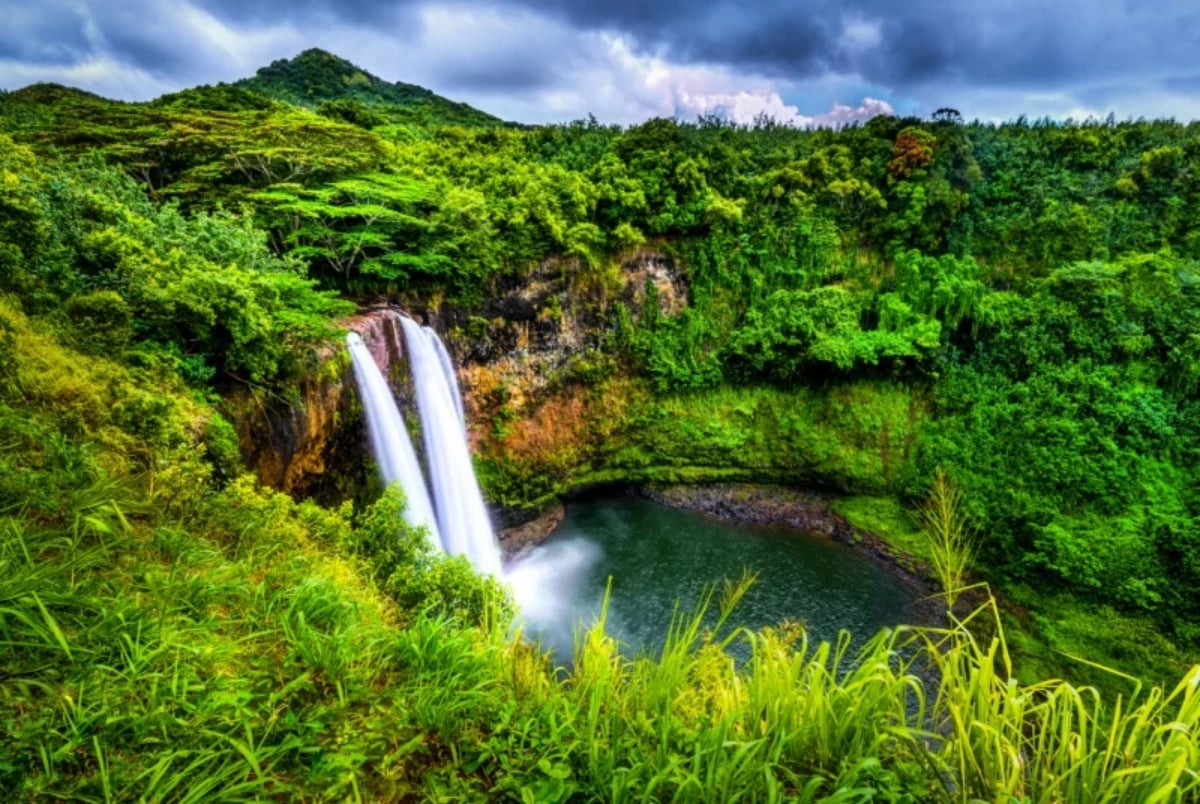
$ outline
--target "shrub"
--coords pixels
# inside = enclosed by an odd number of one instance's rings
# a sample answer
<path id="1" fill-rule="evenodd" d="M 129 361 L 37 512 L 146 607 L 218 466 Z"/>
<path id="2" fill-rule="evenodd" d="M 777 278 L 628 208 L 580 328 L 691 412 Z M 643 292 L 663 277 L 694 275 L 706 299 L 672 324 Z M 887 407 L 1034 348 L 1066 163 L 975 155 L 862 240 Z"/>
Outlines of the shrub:
<path id="1" fill-rule="evenodd" d="M 67 339 L 80 350 L 91 354 L 119 356 L 127 346 L 132 335 L 132 314 L 128 304 L 118 293 L 107 289 L 69 298 L 64 308 L 71 328 Z"/>

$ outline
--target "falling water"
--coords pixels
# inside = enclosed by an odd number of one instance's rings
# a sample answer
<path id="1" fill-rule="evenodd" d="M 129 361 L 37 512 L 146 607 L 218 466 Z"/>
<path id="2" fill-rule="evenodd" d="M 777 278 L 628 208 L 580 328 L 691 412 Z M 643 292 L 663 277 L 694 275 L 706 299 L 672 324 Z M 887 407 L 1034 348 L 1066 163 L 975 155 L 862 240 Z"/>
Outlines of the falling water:
<path id="1" fill-rule="evenodd" d="M 465 431 L 465 416 L 463 408 L 461 394 L 453 364 L 446 347 L 433 329 L 429 327 L 424 327 L 425 332 L 431 341 L 447 381 L 460 423 Z"/>
<path id="2" fill-rule="evenodd" d="M 378 366 L 358 334 L 350 332 L 346 339 L 362 400 L 372 452 L 379 466 L 385 484 L 399 481 L 407 499 L 405 518 L 412 526 L 427 526 L 432 543 L 441 546 L 441 540 L 436 519 L 414 450 L 390 389 Z"/>
<path id="3" fill-rule="evenodd" d="M 441 345 L 435 333 L 425 331 L 420 325 L 408 318 L 401 318 L 422 427 L 422 434 L 441 535 L 447 552 L 466 555 L 477 570 L 500 577 L 500 554 L 472 465 L 464 428 L 459 413 L 461 402 L 456 400 L 437 350 Z"/>

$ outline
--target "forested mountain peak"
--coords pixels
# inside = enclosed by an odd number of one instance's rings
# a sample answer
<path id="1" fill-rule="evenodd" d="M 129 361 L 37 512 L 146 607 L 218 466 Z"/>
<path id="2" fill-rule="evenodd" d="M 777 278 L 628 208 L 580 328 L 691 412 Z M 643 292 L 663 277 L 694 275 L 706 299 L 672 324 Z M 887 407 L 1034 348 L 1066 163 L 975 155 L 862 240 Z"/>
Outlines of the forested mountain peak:
<path id="1" fill-rule="evenodd" d="M 38 82 L 16 90 L 8 94 L 8 98 L 14 101 L 29 103 L 54 103 L 66 100 L 79 100 L 96 101 L 107 100 L 100 96 L 82 89 L 51 82 Z"/>
<path id="2" fill-rule="evenodd" d="M 348 102 L 375 107 L 423 108 L 433 115 L 451 122 L 473 125 L 494 125 L 502 123 L 500 119 L 465 104 L 447 99 L 424 87 L 402 82 L 390 83 L 336 55 L 317 48 L 311 48 L 290 59 L 280 59 L 258 70 L 254 76 L 236 81 L 235 85 L 260 93 L 268 97 L 315 109 L 326 103 Z"/>

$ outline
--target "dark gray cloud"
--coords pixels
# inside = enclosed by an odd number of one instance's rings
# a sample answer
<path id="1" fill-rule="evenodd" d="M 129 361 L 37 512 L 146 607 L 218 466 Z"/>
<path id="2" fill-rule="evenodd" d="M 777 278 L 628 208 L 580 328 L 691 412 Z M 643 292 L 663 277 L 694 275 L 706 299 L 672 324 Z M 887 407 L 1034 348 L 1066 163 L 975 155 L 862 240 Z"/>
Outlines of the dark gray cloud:
<path id="1" fill-rule="evenodd" d="M 774 11 L 765 16 L 752 19 L 734 17 L 724 20 L 697 21 L 690 35 L 678 41 L 666 43 L 671 54 L 683 60 L 734 64 L 769 75 L 807 76 L 818 75 L 837 69 L 839 64 L 837 51 L 828 44 L 836 39 L 838 32 L 830 21 L 801 19 L 787 11 Z"/>
<path id="2" fill-rule="evenodd" d="M 157 0 L 136 0 L 120 3 L 85 3 L 54 0 L 44 3 L 15 3 L 7 9 L 8 0 L 0 0 L 0 16 L 6 24 L 0 30 L 0 58 L 23 65 L 67 68 L 98 59 L 108 59 L 150 75 L 169 76 L 186 74 L 198 64 L 208 63 L 178 12 L 180 8 Z"/>
<path id="3" fill-rule="evenodd" d="M 92 21 L 99 40 L 97 49 L 123 62 L 133 64 L 151 75 L 170 76 L 186 74 L 203 53 L 195 40 L 188 37 L 173 18 L 153 13 L 154 9 L 113 3 L 96 9 Z"/>
<path id="4" fill-rule="evenodd" d="M 0 59 L 43 65 L 57 65 L 73 63 L 89 50 L 85 18 L 67 3 L 50 2 L 43 4 L 29 4 L 8 9 L 0 5 L 0 16 L 5 21 L 0 27 Z"/>
<path id="5" fill-rule="evenodd" d="M 220 34 L 212 28 L 253 36 L 256 31 L 284 26 L 318 33 L 331 25 L 394 30 L 412 36 L 420 31 L 415 2 L 366 0 L 161 0 L 49 0 L 40 3 L 27 0 L 0 0 L 0 59 L 27 65 L 69 66 L 106 58 L 136 70 L 162 79 L 204 77 L 200 71 L 222 60 Z M 224 53 L 226 62 L 234 54 Z"/>
<path id="6" fill-rule="evenodd" d="M 198 4 L 222 19 L 239 22 L 274 23 L 283 20 L 307 20 L 334 19 L 354 24 L 394 23 L 411 6 L 416 5 L 415 0 L 204 0 Z"/>
<path id="7" fill-rule="evenodd" d="M 1040 86 L 1097 75 L 1191 62 L 1200 41 L 1200 4 L 1162 0 L 1137 3 L 1106 0 L 991 0 L 982 3 L 957 0 L 813 0 L 804 3 L 782 0 L 749 3 L 712 0 L 689 2 L 562 0 L 520 0 L 525 4 L 577 24 L 632 34 L 641 48 L 681 59 L 742 66 L 764 74 L 800 79 L 816 77 L 829 72 L 853 73 L 877 84 L 902 87 L 948 79 L 1007 86 Z M 843 33 L 854 26 L 878 30 L 878 42 L 855 42 Z"/>
<path id="8" fill-rule="evenodd" d="M 534 91 L 553 86 L 559 82 L 561 65 L 556 64 L 554 60 L 509 56 L 491 61 L 475 60 L 451 61 L 438 73 L 449 85 L 466 90 L 493 91 L 497 90 Z"/>

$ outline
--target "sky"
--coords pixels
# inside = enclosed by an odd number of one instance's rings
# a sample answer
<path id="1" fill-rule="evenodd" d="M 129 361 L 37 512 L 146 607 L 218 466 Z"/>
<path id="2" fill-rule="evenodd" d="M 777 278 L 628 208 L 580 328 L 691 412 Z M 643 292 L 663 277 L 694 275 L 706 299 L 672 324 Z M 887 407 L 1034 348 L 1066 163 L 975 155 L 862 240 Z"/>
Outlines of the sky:
<path id="1" fill-rule="evenodd" d="M 531 123 L 568 121 L 593 115 L 603 123 L 631 124 L 660 115 L 690 120 L 704 113 L 748 123 L 761 114 L 795 125 L 838 125 L 882 114 L 928 115 L 942 106 L 958 109 L 966 119 L 1134 117 L 1200 119 L 1200 0 L 630 0 L 456 0 L 0 0 L 0 88 L 12 90 L 39 81 L 59 82 L 117 99 L 144 100 L 178 89 L 252 75 L 257 68 L 315 46 L 328 50 L 389 81 L 415 83 L 509 120 Z"/>

